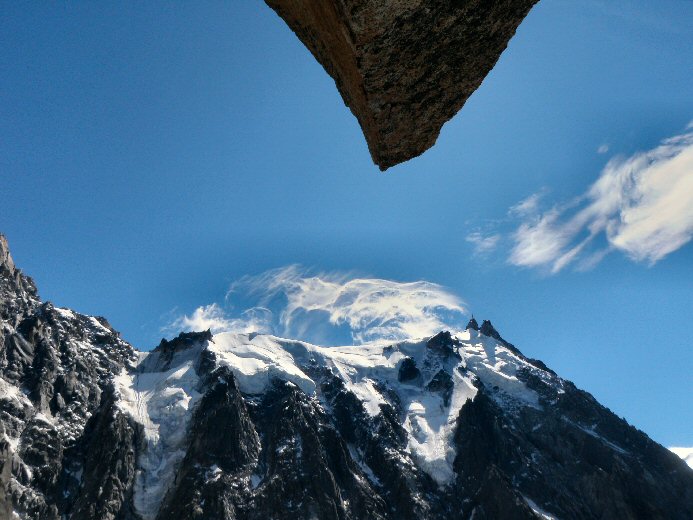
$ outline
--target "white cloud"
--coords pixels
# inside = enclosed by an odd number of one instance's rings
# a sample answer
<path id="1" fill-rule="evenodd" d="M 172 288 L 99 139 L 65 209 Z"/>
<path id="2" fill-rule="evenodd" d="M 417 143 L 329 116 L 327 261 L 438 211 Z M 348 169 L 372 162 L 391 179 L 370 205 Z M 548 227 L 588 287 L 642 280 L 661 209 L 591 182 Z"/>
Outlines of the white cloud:
<path id="1" fill-rule="evenodd" d="M 202 331 L 209 329 L 214 333 L 226 331 L 241 332 L 271 332 L 271 311 L 258 307 L 245 310 L 239 317 L 233 318 L 229 317 L 226 311 L 216 303 L 199 307 L 190 315 L 181 315 L 163 329 L 173 332 L 173 330 Z"/>
<path id="2" fill-rule="evenodd" d="M 465 311 L 461 300 L 437 284 L 424 281 L 404 282 L 372 278 L 363 278 L 345 273 L 323 273 L 311 275 L 304 269 L 295 265 L 269 271 L 256 276 L 247 276 L 232 284 L 227 295 L 227 303 L 242 298 L 250 299 L 254 305 L 236 317 L 216 304 L 199 307 L 189 316 L 178 317 L 168 329 L 197 330 L 211 328 L 213 332 L 227 331 L 242 332 L 259 331 L 326 344 L 340 343 L 339 332 L 346 328 L 351 341 L 358 343 L 382 340 L 393 340 L 429 336 L 442 330 L 461 328 Z"/>
<path id="3" fill-rule="evenodd" d="M 508 261 L 517 266 L 546 268 L 554 274 L 576 261 L 578 269 L 586 269 L 597 264 L 610 250 L 620 250 L 634 260 L 653 264 L 690 241 L 693 236 L 693 131 L 664 140 L 657 148 L 625 158 L 615 158 L 608 162 L 597 181 L 582 195 L 567 205 L 553 208 L 543 213 L 537 211 L 538 198 L 528 198 L 510 211 L 524 219 L 513 235 L 514 245 Z M 595 251 L 594 242 L 601 235 L 608 245 Z"/>
<path id="4" fill-rule="evenodd" d="M 603 144 L 598 147 L 597 152 L 599 154 L 604 154 L 608 152 L 609 151 L 609 147 L 607 144 Z"/>
<path id="5" fill-rule="evenodd" d="M 668 449 L 674 453 L 682 459 L 693 469 L 693 447 L 671 447 Z"/>
<path id="6" fill-rule="evenodd" d="M 531 195 L 510 208 L 508 212 L 509 216 L 517 216 L 521 217 L 535 214 L 538 208 L 541 199 L 545 194 L 546 189 Z"/>
<path id="7" fill-rule="evenodd" d="M 493 251 L 497 246 L 501 238 L 500 234 L 485 235 L 477 231 L 471 233 L 465 237 L 465 240 L 473 245 L 475 254 L 480 255 Z"/>

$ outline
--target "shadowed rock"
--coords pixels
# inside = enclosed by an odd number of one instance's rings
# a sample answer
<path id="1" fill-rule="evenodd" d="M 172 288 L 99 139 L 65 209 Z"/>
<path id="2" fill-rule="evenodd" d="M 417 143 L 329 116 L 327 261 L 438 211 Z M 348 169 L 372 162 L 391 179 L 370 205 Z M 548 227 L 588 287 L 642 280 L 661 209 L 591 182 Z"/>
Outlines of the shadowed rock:
<path id="1" fill-rule="evenodd" d="M 405 357 L 400 366 L 398 374 L 398 380 L 401 382 L 405 382 L 415 380 L 421 376 L 420 372 L 416 365 L 415 361 L 409 357 Z"/>
<path id="2" fill-rule="evenodd" d="M 454 388 L 454 384 L 451 375 L 447 372 L 440 369 L 426 386 L 427 390 L 432 392 L 439 393 L 443 399 L 444 406 L 449 406 L 452 393 Z"/>

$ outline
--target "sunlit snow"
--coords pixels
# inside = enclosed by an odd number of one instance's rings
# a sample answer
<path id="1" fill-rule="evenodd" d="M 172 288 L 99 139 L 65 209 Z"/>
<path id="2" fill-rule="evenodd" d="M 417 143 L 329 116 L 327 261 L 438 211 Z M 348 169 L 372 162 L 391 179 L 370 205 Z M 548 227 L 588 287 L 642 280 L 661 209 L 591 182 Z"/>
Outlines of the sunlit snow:
<path id="1" fill-rule="evenodd" d="M 152 353 L 144 357 L 135 371 L 123 371 L 115 380 L 120 397 L 119 406 L 143 426 L 146 444 L 143 455 L 138 460 L 138 469 L 134 489 L 134 502 L 137 510 L 145 520 L 153 519 L 166 492 L 174 477 L 177 464 L 181 461 L 185 454 L 182 444 L 193 407 L 200 395 L 196 390 L 198 378 L 194 368 L 193 352 L 182 352 L 170 370 L 162 372 L 148 370 L 157 364 L 158 353 Z"/>
<path id="2" fill-rule="evenodd" d="M 309 375 L 316 366 L 324 367 L 343 380 L 347 389 L 357 396 L 369 416 L 374 417 L 381 413 L 381 407 L 391 402 L 384 389 L 397 395 L 402 409 L 401 424 L 408 434 L 407 449 L 414 462 L 442 486 L 452 481 L 454 474 L 452 465 L 456 454 L 452 438 L 460 408 L 477 394 L 475 379 L 531 406 L 538 406 L 538 397 L 514 375 L 526 362 L 496 340 L 470 330 L 455 334 L 460 343 L 455 355 L 442 355 L 427 346 L 427 337 L 387 345 L 382 343 L 355 346 L 327 347 L 260 334 L 219 333 L 209 342 L 176 353 L 168 371 L 154 372 L 159 362 L 157 353 L 146 355 L 136 370 L 124 371 L 116 380 L 121 397 L 120 406 L 144 426 L 147 446 L 138 463 L 139 468 L 135 490 L 135 502 L 138 512 L 147 520 L 155 515 L 157 507 L 173 480 L 176 467 L 184 455 L 182 443 L 195 402 L 199 397 L 195 361 L 205 347 L 214 353 L 218 364 L 228 366 L 244 394 L 257 395 L 265 392 L 274 379 L 289 381 L 308 395 L 320 397 L 320 386 Z M 426 390 L 426 384 L 441 370 L 450 375 L 452 386 L 447 402 L 442 393 Z M 398 373 L 404 358 L 412 358 L 422 376 L 412 381 L 399 382 Z"/>

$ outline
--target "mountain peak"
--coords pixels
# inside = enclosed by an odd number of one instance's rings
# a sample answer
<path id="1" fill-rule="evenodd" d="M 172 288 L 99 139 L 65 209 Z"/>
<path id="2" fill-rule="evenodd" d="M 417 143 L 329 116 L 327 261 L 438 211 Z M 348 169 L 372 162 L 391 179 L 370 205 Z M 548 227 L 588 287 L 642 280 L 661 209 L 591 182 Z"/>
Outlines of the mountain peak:
<path id="1" fill-rule="evenodd" d="M 478 323 L 474 317 L 472 316 L 468 323 L 466 327 L 466 330 L 472 330 L 479 331 L 479 327 Z"/>
<path id="2" fill-rule="evenodd" d="M 0 320 L 5 320 L 11 324 L 17 323 L 22 316 L 40 303 L 35 285 L 32 279 L 24 275 L 15 265 L 11 255 L 8 242 L 4 234 L 0 234 Z M 0 337 L 0 345 L 2 344 Z"/>
<path id="3" fill-rule="evenodd" d="M 0 234 L 0 268 L 10 271 L 10 273 L 14 273 L 15 267 L 12 257 L 10 253 L 9 246 L 5 235 Z"/>
<path id="4" fill-rule="evenodd" d="M 482 333 L 443 331 L 429 338 L 330 348 L 264 334 L 185 332 L 148 352 L 137 352 L 102 320 L 28 298 L 27 279 L 10 260 L 7 244 L 3 239 L 0 288 L 0 518 L 138 518 L 142 520 L 212 518 L 349 518 L 398 519 L 488 518 L 530 520 L 538 518 L 693 518 L 693 473 L 681 459 L 600 405 L 594 398 L 503 341 L 489 320 L 482 323 Z"/>
<path id="5" fill-rule="evenodd" d="M 479 331 L 486 336 L 491 337 L 495 339 L 501 339 L 501 336 L 492 324 L 490 320 L 483 320 L 482 324 Z"/>
<path id="6" fill-rule="evenodd" d="M 171 340 L 162 339 L 160 343 L 154 350 L 158 352 L 174 353 L 192 347 L 194 344 L 212 340 L 212 335 L 210 329 L 204 331 L 194 332 L 180 332 L 178 336 Z"/>

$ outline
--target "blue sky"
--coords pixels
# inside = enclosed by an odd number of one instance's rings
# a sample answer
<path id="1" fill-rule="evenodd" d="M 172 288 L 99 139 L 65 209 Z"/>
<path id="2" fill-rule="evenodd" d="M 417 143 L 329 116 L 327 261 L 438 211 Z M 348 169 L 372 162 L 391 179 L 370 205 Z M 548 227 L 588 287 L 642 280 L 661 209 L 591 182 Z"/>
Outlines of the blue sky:
<path id="1" fill-rule="evenodd" d="M 425 155 L 381 174 L 371 161 L 358 124 L 340 98 L 334 84 L 284 24 L 263 2 L 124 3 L 3 3 L 0 12 L 0 228 L 7 235 L 17 264 L 36 279 L 43 298 L 85 313 L 103 315 L 138 348 L 153 348 L 171 322 L 213 302 L 240 313 L 246 294 L 224 298 L 232 282 L 295 263 L 343 282 L 346 275 L 401 281 L 427 280 L 441 285 L 478 318 L 490 318 L 505 337 L 596 396 L 604 404 L 665 445 L 693 445 L 693 251 L 685 208 L 693 206 L 687 158 L 693 108 L 692 5 L 685 1 L 543 1 L 534 8 L 490 75 Z M 645 238 L 665 237 L 643 252 L 642 228 L 622 226 L 625 213 L 655 229 Z M 618 199 L 610 205 L 592 188 L 600 180 L 626 179 L 604 191 Z M 592 228 L 595 236 L 562 268 L 556 262 L 582 242 Z M 678 138 L 677 150 L 661 150 L 664 140 Z M 530 248 L 548 242 L 555 250 Z"/>

